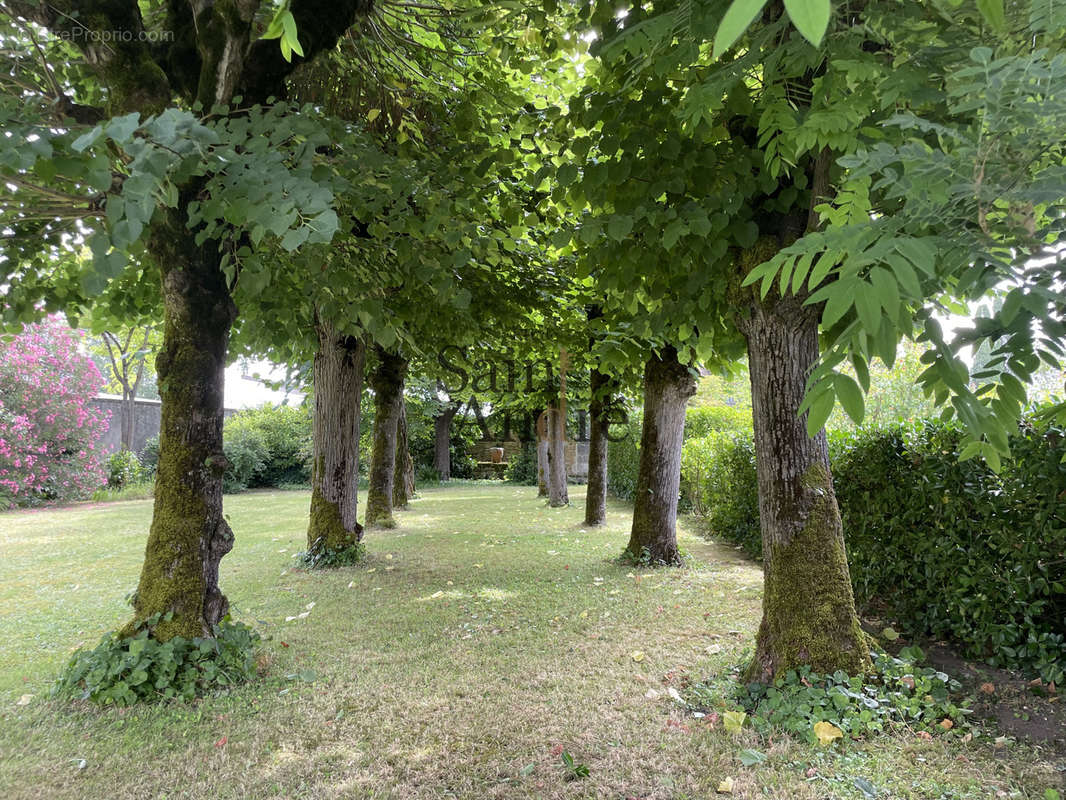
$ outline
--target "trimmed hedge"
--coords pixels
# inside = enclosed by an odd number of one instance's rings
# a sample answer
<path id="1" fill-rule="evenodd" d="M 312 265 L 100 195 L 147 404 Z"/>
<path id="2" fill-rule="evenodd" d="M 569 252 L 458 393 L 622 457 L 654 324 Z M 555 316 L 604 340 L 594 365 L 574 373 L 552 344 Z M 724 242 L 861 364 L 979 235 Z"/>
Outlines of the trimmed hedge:
<path id="1" fill-rule="evenodd" d="M 1013 456 L 997 475 L 979 460 L 958 461 L 961 432 L 947 424 L 928 422 L 831 436 L 830 446 L 836 492 L 841 508 L 853 584 L 858 602 L 883 601 L 908 632 L 953 639 L 967 657 L 987 659 L 992 665 L 1032 670 L 1048 681 L 1063 682 L 1066 663 L 1066 489 L 1066 432 L 1055 426 L 1026 422 L 1011 442 Z M 687 487 L 693 507 L 704 510 L 709 532 L 739 544 L 751 555 L 761 555 L 753 445 L 748 438 L 715 435 L 687 443 Z"/>

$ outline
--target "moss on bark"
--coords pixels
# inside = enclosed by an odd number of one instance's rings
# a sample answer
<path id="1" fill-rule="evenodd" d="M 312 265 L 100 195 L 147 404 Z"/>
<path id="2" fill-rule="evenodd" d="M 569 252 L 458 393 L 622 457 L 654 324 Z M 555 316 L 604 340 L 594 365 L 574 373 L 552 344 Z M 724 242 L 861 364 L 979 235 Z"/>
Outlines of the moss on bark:
<path id="1" fill-rule="evenodd" d="M 860 675 L 870 668 L 868 643 L 856 615 L 839 513 L 830 476 L 822 464 L 815 464 L 803 475 L 804 488 L 813 493 L 814 499 L 801 530 L 789 542 L 772 544 L 765 561 L 764 613 L 758 634 L 756 654 L 745 675 L 747 681 L 769 682 L 776 676 L 805 665 L 817 672 L 828 674 L 840 669 L 851 675 Z"/>

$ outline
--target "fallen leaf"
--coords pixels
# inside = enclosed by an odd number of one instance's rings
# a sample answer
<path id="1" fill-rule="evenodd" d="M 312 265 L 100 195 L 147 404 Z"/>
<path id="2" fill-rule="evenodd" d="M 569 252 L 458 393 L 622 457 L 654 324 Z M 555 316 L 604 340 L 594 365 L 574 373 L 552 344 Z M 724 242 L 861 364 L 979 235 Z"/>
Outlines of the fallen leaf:
<path id="1" fill-rule="evenodd" d="M 917 734 L 918 737 L 924 740 L 931 740 L 932 737 L 930 733 L 926 731 L 919 731 Z"/>
<path id="2" fill-rule="evenodd" d="M 563 751 L 563 745 L 557 744 L 551 748 L 550 753 L 553 756 L 559 756 Z"/>
<path id="3" fill-rule="evenodd" d="M 734 779 L 731 777 L 727 777 L 720 781 L 716 790 L 718 794 L 732 794 L 734 787 Z"/>
<path id="4" fill-rule="evenodd" d="M 722 716 L 725 730 L 733 734 L 739 734 L 742 728 L 747 716 L 746 712 L 740 711 L 726 711 Z"/>
<path id="5" fill-rule="evenodd" d="M 905 676 L 900 679 L 901 683 L 911 689 L 915 688 L 915 679 L 911 676 Z"/>
<path id="6" fill-rule="evenodd" d="M 995 693 L 996 689 L 994 684 L 989 682 L 981 684 L 979 688 L 980 691 L 985 694 L 991 695 Z"/>
<path id="7" fill-rule="evenodd" d="M 348 587 L 349 589 L 353 588 L 355 584 L 354 581 L 349 582 L 347 589 Z"/>
<path id="8" fill-rule="evenodd" d="M 813 731 L 819 742 L 823 746 L 831 744 L 835 740 L 843 737 L 843 733 L 840 728 L 826 721 L 821 721 L 814 724 Z"/>
<path id="9" fill-rule="evenodd" d="M 216 748 L 220 748 L 226 745 L 228 740 L 228 736 L 223 736 L 213 744 Z"/>
<path id="10" fill-rule="evenodd" d="M 28 705 L 31 701 L 34 695 L 32 694 L 23 694 L 17 702 L 16 705 L 20 706 L 24 706 Z"/>
<path id="11" fill-rule="evenodd" d="M 817 769 L 813 767 L 809 767 L 805 772 L 805 776 L 808 778 L 813 778 L 817 773 Z"/>
<path id="12" fill-rule="evenodd" d="M 705 649 L 705 652 L 709 655 L 715 655 L 721 653 L 721 645 L 717 644 L 712 644 Z"/>
<path id="13" fill-rule="evenodd" d="M 655 700 L 660 697 L 660 693 L 654 689 L 649 689 L 647 693 L 645 694 L 645 698 L 651 700 Z"/>
<path id="14" fill-rule="evenodd" d="M 946 731 L 952 729 L 954 726 L 954 722 L 948 718 L 944 718 L 939 724 L 940 727 Z"/>
<path id="15" fill-rule="evenodd" d="M 899 634 L 892 627 L 887 627 L 881 632 L 881 636 L 885 639 L 889 641 L 894 641 L 899 639 Z"/>
<path id="16" fill-rule="evenodd" d="M 667 691 L 670 697 L 680 704 L 685 704 L 679 692 L 673 687 L 668 687 Z"/>
<path id="17" fill-rule="evenodd" d="M 642 662 L 645 657 L 644 651 L 639 651 L 634 651 L 631 655 L 632 660 L 635 662 Z"/>

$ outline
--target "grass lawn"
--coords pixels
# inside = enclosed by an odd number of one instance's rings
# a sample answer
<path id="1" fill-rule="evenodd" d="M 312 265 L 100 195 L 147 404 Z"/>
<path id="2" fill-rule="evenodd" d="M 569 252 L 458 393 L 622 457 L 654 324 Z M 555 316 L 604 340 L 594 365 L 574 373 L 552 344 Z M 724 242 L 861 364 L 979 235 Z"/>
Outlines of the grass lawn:
<path id="1" fill-rule="evenodd" d="M 92 644 L 129 615 L 123 599 L 136 583 L 152 506 L 146 501 L 0 514 L 0 800 L 20 798 L 643 798 L 710 798 L 723 778 L 734 778 L 734 798 L 870 798 L 862 778 L 883 798 L 1045 798 L 1045 790 L 1062 786 L 1062 757 L 1015 742 L 996 747 L 984 736 L 965 744 L 954 732 L 927 741 L 905 731 L 826 750 L 778 736 L 733 735 L 689 715 L 667 690 L 715 674 L 727 693 L 730 670 L 749 654 L 759 615 L 762 571 L 733 551 L 682 532 L 682 545 L 694 558 L 694 567 L 680 570 L 635 570 L 615 562 L 629 531 L 627 508 L 613 504 L 606 529 L 583 530 L 580 488 L 572 487 L 570 509 L 549 509 L 532 488 L 473 484 L 423 491 L 394 531 L 368 531 L 369 561 L 363 566 L 313 574 L 291 569 L 291 557 L 303 544 L 308 495 L 302 492 L 251 493 L 227 498 L 226 507 L 238 541 L 222 564 L 221 582 L 237 617 L 264 634 L 261 681 L 190 705 L 105 709 L 48 702 L 48 687 L 75 647 Z M 562 750 L 589 767 L 590 777 L 568 782 L 561 767 Z M 766 763 L 744 768 L 737 754 L 748 747 L 767 753 Z"/>

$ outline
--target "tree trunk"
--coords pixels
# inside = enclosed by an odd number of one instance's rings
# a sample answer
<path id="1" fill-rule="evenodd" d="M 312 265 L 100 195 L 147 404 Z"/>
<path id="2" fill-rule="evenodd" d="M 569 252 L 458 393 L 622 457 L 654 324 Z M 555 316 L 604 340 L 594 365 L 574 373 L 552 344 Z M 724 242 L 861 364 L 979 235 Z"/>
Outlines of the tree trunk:
<path id="1" fill-rule="evenodd" d="M 363 341 L 355 337 L 338 335 L 330 324 L 321 320 L 315 325 L 319 343 L 314 362 L 314 399 L 312 492 L 307 542 L 307 553 L 315 555 L 341 550 L 360 543 L 363 531 L 357 520 L 359 466 L 359 438 L 365 347 Z"/>
<path id="2" fill-rule="evenodd" d="M 370 379 L 375 395 L 374 437 L 369 478 L 366 518 L 366 526 L 395 527 L 395 521 L 392 514 L 398 422 L 400 414 L 407 361 L 396 353 L 391 353 L 376 345 L 377 364 Z"/>
<path id="3" fill-rule="evenodd" d="M 434 432 L 435 436 L 434 455 L 434 468 L 437 472 L 440 481 L 445 482 L 450 480 L 451 475 L 450 468 L 451 464 L 450 447 L 451 430 L 452 422 L 460 406 L 459 402 L 454 402 L 439 413 L 434 419 Z"/>
<path id="4" fill-rule="evenodd" d="M 612 387 L 610 378 L 593 368 L 590 372 L 590 388 L 591 392 L 588 470 L 588 478 L 584 524 L 591 527 L 605 524 L 606 519 L 608 424 L 608 411 L 611 399 L 608 393 Z"/>
<path id="5" fill-rule="evenodd" d="M 686 366 L 681 364 L 674 347 L 665 347 L 660 356 L 654 356 L 646 363 L 644 377 L 644 416 L 631 536 L 625 551 L 631 558 L 656 564 L 679 565 L 681 561 L 676 542 L 676 519 L 686 402 L 696 391 L 696 383 Z"/>
<path id="6" fill-rule="evenodd" d="M 135 440 L 136 408 L 136 399 L 135 390 L 124 386 L 122 402 L 122 421 L 120 449 L 126 451 L 133 452 Z"/>
<path id="7" fill-rule="evenodd" d="M 397 424 L 397 437 L 393 497 L 393 507 L 399 509 L 407 508 L 415 492 L 414 467 L 413 459 L 410 453 L 409 446 L 406 404 L 401 391 L 400 400 L 400 412 Z"/>
<path id="8" fill-rule="evenodd" d="M 141 574 L 133 602 L 134 618 L 121 632 L 124 637 L 134 634 L 137 624 L 158 614 L 171 616 L 156 623 L 152 636 L 163 642 L 175 636 L 191 637 L 212 636 L 214 627 L 228 612 L 228 601 L 218 587 L 218 563 L 233 546 L 233 534 L 222 513 L 222 477 L 228 465 L 222 448 L 223 380 L 230 328 L 237 314 L 218 262 L 217 244 L 209 241 L 198 247 L 181 211 L 163 210 L 149 237 L 149 251 L 161 269 L 164 310 L 164 340 L 157 362 L 161 400 L 160 448 L 152 521 Z"/>
<path id="9" fill-rule="evenodd" d="M 818 309 L 803 305 L 803 297 L 790 296 L 753 303 L 750 317 L 740 322 L 748 343 L 765 579 L 762 622 L 757 637 L 755 657 L 747 672 L 747 680 L 767 683 L 790 670 L 805 665 L 822 674 L 842 670 L 854 676 L 869 668 L 868 648 L 856 614 L 839 513 L 831 477 L 825 431 L 810 439 L 806 431 L 806 416 L 796 413 L 804 396 L 807 376 L 818 358 Z"/>
<path id="10" fill-rule="evenodd" d="M 547 464 L 547 475 L 549 507 L 561 507 L 569 504 L 567 485 L 567 476 L 565 458 L 565 418 L 561 409 L 552 406 L 547 413 L 548 439 Z"/>
<path id="11" fill-rule="evenodd" d="M 538 497 L 544 497 L 548 496 L 549 451 L 550 447 L 549 429 L 547 422 L 547 417 L 550 412 L 550 408 L 539 415 L 535 424 L 538 492 Z"/>

